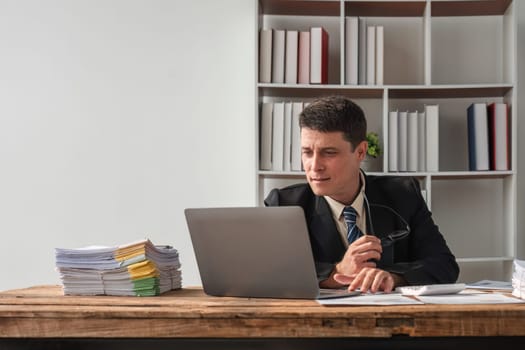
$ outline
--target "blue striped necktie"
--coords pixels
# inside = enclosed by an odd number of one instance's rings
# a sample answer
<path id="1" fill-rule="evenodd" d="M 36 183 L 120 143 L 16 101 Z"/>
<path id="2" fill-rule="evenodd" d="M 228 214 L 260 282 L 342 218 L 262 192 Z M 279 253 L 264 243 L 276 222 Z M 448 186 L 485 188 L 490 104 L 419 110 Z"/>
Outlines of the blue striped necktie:
<path id="1" fill-rule="evenodd" d="M 353 207 L 349 206 L 348 206 L 344 208 L 343 213 L 344 219 L 347 225 L 347 235 L 348 243 L 350 244 L 363 235 L 363 234 L 359 228 L 357 227 L 356 222 L 357 215 L 356 211 Z"/>

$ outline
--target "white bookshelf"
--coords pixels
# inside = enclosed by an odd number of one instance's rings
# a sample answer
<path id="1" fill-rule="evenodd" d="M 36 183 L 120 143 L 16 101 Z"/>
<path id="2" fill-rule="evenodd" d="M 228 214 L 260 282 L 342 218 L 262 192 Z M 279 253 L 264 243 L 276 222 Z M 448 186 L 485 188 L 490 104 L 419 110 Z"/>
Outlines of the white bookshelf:
<path id="1" fill-rule="evenodd" d="M 517 167 L 516 28 L 515 2 L 508 0 L 436 1 L 321 1 L 259 0 L 258 27 L 268 29 L 306 30 L 312 26 L 322 26 L 329 31 L 329 77 L 327 85 L 292 84 L 258 84 L 257 97 L 259 103 L 275 101 L 310 101 L 316 97 L 335 94 L 348 96 L 362 107 L 367 117 L 369 131 L 377 131 L 383 148 L 382 169 L 370 174 L 410 176 L 416 177 L 427 194 L 427 202 L 439 227 L 457 258 L 461 268 L 460 280 L 468 282 L 480 279 L 510 279 L 512 261 L 516 255 L 516 171 Z M 439 172 L 388 172 L 388 113 L 392 110 L 421 110 L 425 104 L 440 104 Z M 506 102 L 510 107 L 511 133 L 511 169 L 507 171 L 468 171 L 467 120 L 467 106 L 474 102 Z M 345 85 L 344 48 L 345 16 L 366 17 L 367 24 L 384 26 L 384 85 Z M 303 172 L 279 172 L 259 170 L 257 174 L 257 197 L 260 204 L 271 189 L 305 181 Z"/>

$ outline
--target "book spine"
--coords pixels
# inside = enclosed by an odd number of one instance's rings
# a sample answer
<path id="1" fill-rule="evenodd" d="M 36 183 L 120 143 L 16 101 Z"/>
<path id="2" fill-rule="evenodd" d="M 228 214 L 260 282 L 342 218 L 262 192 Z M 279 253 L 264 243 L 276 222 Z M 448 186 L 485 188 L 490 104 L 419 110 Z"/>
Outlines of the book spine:
<path id="1" fill-rule="evenodd" d="M 359 59 L 358 66 L 358 83 L 361 85 L 366 85 L 367 60 L 367 55 L 366 57 L 367 49 L 367 22 L 366 18 L 359 18 L 359 31 L 358 35 L 359 39 L 358 47 L 359 45 L 358 52 Z"/>
<path id="2" fill-rule="evenodd" d="M 298 82 L 301 84 L 310 84 L 310 31 L 304 31 L 299 33 L 299 47 L 298 52 L 299 50 L 298 59 Z"/>
<path id="3" fill-rule="evenodd" d="M 408 113 L 407 128 L 407 170 L 413 172 L 418 171 L 418 115 L 417 111 Z"/>
<path id="4" fill-rule="evenodd" d="M 271 162 L 272 144 L 272 125 L 273 103 L 269 102 L 264 102 L 261 107 L 260 120 L 260 170 L 271 170 L 272 166 Z"/>
<path id="5" fill-rule="evenodd" d="M 303 102 L 293 102 L 292 109 L 292 131 L 291 162 L 291 171 L 302 171 L 301 160 L 301 146 L 299 116 L 303 109 Z"/>
<path id="6" fill-rule="evenodd" d="M 376 58 L 375 67 L 376 71 L 375 78 L 375 83 L 378 85 L 383 85 L 384 67 L 384 26 L 376 26 L 376 47 L 375 54 Z"/>
<path id="7" fill-rule="evenodd" d="M 291 155 L 292 133 L 291 129 L 292 125 L 292 102 L 286 102 L 284 106 L 284 148 L 283 157 L 284 161 L 283 166 L 284 171 L 291 171 Z"/>
<path id="8" fill-rule="evenodd" d="M 493 103 L 488 106 L 489 134 L 490 169 L 502 171 L 510 169 L 509 154 L 509 147 L 508 108 L 505 103 Z"/>
<path id="9" fill-rule="evenodd" d="M 408 113 L 405 111 L 399 112 L 398 119 L 398 138 L 399 144 L 398 148 L 399 152 L 398 154 L 399 158 L 399 164 L 398 164 L 400 172 L 405 172 L 408 170 L 407 159 L 407 148 L 408 144 L 407 135 L 407 123 Z"/>
<path id="10" fill-rule="evenodd" d="M 270 83 L 272 78 L 271 68 L 272 64 L 272 29 L 261 29 L 260 33 L 259 46 L 259 81 L 262 83 Z"/>
<path id="11" fill-rule="evenodd" d="M 272 170 L 277 171 L 283 171 L 284 159 L 284 102 L 274 102 L 273 117 L 273 123 L 272 146 Z"/>
<path id="12" fill-rule="evenodd" d="M 285 30 L 273 30 L 272 56 L 272 83 L 284 83 L 285 65 Z"/>
<path id="13" fill-rule="evenodd" d="M 366 73 L 367 71 L 366 77 L 366 81 L 367 85 L 375 85 L 376 81 L 375 72 L 375 67 L 376 51 L 375 53 L 376 45 L 376 30 L 375 26 L 368 26 L 367 29 L 367 58 L 366 67 L 367 65 Z"/>
<path id="14" fill-rule="evenodd" d="M 467 127 L 468 149 L 468 161 L 469 161 L 468 165 L 470 171 L 474 171 L 477 169 L 476 156 L 476 145 L 475 138 L 476 140 L 475 131 L 474 108 L 474 106 L 472 103 L 467 109 Z"/>
<path id="15" fill-rule="evenodd" d="M 398 164 L 398 111 L 389 111 L 388 132 L 389 139 L 388 144 L 388 153 L 389 171 L 394 172 L 399 171 Z"/>
<path id="16" fill-rule="evenodd" d="M 490 170 L 496 170 L 496 137 L 495 132 L 496 134 L 495 117 L 495 104 L 493 103 L 487 106 L 487 115 L 488 121 L 487 125 L 488 129 L 488 133 L 489 167 Z"/>
<path id="17" fill-rule="evenodd" d="M 310 40 L 311 38 L 310 47 L 311 52 L 310 55 L 310 83 L 315 84 L 326 84 L 328 79 L 328 33 L 321 27 L 312 27 L 310 33 Z"/>
<path id="18" fill-rule="evenodd" d="M 298 52 L 298 31 L 292 30 L 288 30 L 286 33 L 286 37 L 285 72 L 285 83 L 290 84 L 297 84 L 297 74 Z"/>
<path id="19" fill-rule="evenodd" d="M 473 122 L 474 144 L 474 154 L 476 161 L 476 166 L 474 170 L 481 171 L 490 170 L 489 159 L 489 148 L 488 144 L 489 140 L 488 131 L 488 122 L 487 107 L 486 103 L 473 103 Z"/>
<path id="20" fill-rule="evenodd" d="M 419 112 L 418 115 L 418 171 L 422 172 L 426 171 L 426 137 L 425 139 L 426 133 L 426 117 L 424 112 Z"/>
<path id="21" fill-rule="evenodd" d="M 435 172 L 439 171 L 439 105 L 425 105 L 426 127 L 426 170 L 430 172 Z"/>
<path id="22" fill-rule="evenodd" d="M 506 143 L 506 152 L 507 158 L 506 163 L 506 167 L 507 171 L 512 169 L 511 156 L 511 128 L 510 111 L 509 107 L 506 103 L 505 106 L 506 125 L 505 129 L 506 131 L 505 137 Z"/>
<path id="23" fill-rule="evenodd" d="M 359 21 L 358 17 L 346 17 L 345 24 L 346 24 L 345 33 L 345 78 L 346 84 L 353 85 L 358 85 L 358 71 L 359 53 L 358 49 L 359 41 Z"/>
<path id="24" fill-rule="evenodd" d="M 323 84 L 327 84 L 328 82 L 328 73 L 329 51 L 329 36 L 327 31 L 323 28 L 322 29 L 322 50 L 321 79 L 321 83 Z"/>

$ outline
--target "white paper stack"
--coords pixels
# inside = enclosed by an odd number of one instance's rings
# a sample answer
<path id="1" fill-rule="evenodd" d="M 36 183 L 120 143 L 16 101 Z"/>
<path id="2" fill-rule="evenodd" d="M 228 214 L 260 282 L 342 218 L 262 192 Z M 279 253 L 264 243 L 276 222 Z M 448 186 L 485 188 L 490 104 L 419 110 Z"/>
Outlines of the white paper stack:
<path id="1" fill-rule="evenodd" d="M 520 260 L 514 259 L 513 269 L 512 282 L 513 290 L 512 294 L 517 297 L 525 299 L 525 260 Z"/>
<path id="2" fill-rule="evenodd" d="M 156 246 L 147 239 L 115 247 L 107 247 L 93 246 L 73 249 L 55 248 L 56 266 L 63 284 L 64 294 L 69 295 L 110 295 L 149 296 L 158 295 L 167 291 L 181 288 L 181 274 L 178 250 L 168 246 Z"/>

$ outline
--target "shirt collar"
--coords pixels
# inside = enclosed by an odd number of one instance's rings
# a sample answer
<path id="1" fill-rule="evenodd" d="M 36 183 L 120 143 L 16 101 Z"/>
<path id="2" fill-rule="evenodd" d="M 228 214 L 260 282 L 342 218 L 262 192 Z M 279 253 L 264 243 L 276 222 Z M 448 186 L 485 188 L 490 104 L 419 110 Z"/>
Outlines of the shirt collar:
<path id="1" fill-rule="evenodd" d="M 365 183 L 365 179 L 363 174 L 360 170 L 360 189 L 357 196 L 354 200 L 350 205 L 352 207 L 356 210 L 358 217 L 364 216 L 364 203 Z M 328 196 L 324 196 L 332 212 L 332 215 L 336 218 L 341 218 L 345 205 L 335 200 Z"/>

